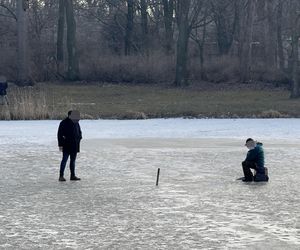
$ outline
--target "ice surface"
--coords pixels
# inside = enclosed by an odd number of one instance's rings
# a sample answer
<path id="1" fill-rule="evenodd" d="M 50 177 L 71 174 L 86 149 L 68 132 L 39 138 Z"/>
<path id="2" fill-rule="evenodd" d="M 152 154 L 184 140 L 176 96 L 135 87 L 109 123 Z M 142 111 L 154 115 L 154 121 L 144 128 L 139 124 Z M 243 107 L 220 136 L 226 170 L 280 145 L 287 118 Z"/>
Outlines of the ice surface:
<path id="1" fill-rule="evenodd" d="M 85 139 L 106 138 L 186 138 L 240 138 L 253 137 L 261 139 L 279 139 L 300 140 L 300 119 L 150 119 L 148 120 L 84 120 L 80 122 L 84 135 Z M 13 143 L 25 143 L 30 142 L 43 143 L 52 141 L 56 139 L 56 134 L 59 121 L 0 121 L 0 144 Z"/>
<path id="2" fill-rule="evenodd" d="M 58 183 L 58 168 L 61 156 L 57 149 L 56 134 L 59 121 L 40 121 L 0 122 L 0 249 L 300 249 L 300 200 L 299 187 L 300 175 L 298 169 L 300 158 L 300 119 L 258 120 L 212 120 L 161 119 L 141 121 L 80 121 L 84 137 L 77 163 L 77 172 L 82 181 Z M 249 136 L 264 142 L 270 177 L 270 183 L 246 184 L 235 180 L 241 173 L 240 163 L 245 156 L 244 140 Z M 155 187 L 157 168 L 161 168 L 160 185 Z"/>

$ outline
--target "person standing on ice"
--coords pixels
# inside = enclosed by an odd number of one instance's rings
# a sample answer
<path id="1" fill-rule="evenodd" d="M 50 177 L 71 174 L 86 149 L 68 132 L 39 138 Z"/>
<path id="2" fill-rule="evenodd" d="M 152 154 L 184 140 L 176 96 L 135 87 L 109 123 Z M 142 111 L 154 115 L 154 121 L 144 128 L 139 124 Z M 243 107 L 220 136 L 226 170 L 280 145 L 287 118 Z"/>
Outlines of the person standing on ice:
<path id="1" fill-rule="evenodd" d="M 81 129 L 79 124 L 80 116 L 80 112 L 75 110 L 68 112 L 68 117 L 61 121 L 59 126 L 57 135 L 58 141 L 59 150 L 63 153 L 62 162 L 61 160 L 60 168 L 59 181 L 67 181 L 64 177 L 64 172 L 69 156 L 70 158 L 70 174 L 71 172 L 70 180 L 74 181 L 81 180 L 75 174 L 75 163 L 78 151 L 80 153 L 80 142 L 82 138 L 82 134 Z"/>
<path id="2" fill-rule="evenodd" d="M 245 161 L 242 162 L 243 171 L 244 173 L 244 177 L 242 180 L 246 182 L 259 181 L 268 181 L 268 177 L 267 170 L 264 166 L 264 155 L 263 144 L 259 142 L 254 141 L 252 138 L 248 138 L 245 145 L 249 150 L 246 157 Z M 253 176 L 251 169 L 255 170 L 256 174 Z"/>

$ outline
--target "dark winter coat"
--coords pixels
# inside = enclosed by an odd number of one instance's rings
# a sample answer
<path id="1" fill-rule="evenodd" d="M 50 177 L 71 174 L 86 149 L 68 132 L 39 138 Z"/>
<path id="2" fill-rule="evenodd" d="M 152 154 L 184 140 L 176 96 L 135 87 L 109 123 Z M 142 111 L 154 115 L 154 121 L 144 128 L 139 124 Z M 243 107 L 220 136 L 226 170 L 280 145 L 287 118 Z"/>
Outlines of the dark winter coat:
<path id="1" fill-rule="evenodd" d="M 60 123 L 57 136 L 58 138 L 58 145 L 59 147 L 63 147 L 63 152 L 70 153 L 75 153 L 80 152 L 80 142 L 82 138 L 82 134 L 81 129 L 79 123 L 74 123 L 70 118 L 66 118 Z"/>
<path id="2" fill-rule="evenodd" d="M 264 172 L 264 151 L 262 147 L 262 143 L 257 143 L 256 147 L 255 148 L 248 151 L 247 156 L 245 160 L 246 161 L 257 163 L 256 164 L 259 170 L 263 170 Z"/>

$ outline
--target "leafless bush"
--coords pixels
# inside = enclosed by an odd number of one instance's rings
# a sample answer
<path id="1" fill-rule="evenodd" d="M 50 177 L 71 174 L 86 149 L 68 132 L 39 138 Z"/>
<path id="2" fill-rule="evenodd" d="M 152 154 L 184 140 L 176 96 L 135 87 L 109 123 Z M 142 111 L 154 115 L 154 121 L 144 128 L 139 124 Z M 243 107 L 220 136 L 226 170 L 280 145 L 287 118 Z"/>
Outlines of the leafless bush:
<path id="1" fill-rule="evenodd" d="M 114 82 L 137 83 L 153 83 L 168 82 L 174 78 L 175 65 L 173 57 L 167 57 L 158 53 L 148 56 L 150 57 L 141 56 L 137 55 L 133 56 L 105 56 L 100 58 L 96 58 L 90 57 L 88 61 L 84 62 L 81 66 L 81 75 L 82 79 L 91 80 L 96 80 L 106 82 Z"/>
<path id="2" fill-rule="evenodd" d="M 210 61 L 205 65 L 205 69 L 206 75 L 209 81 L 217 83 L 224 82 L 237 82 L 239 79 L 239 63 L 237 58 L 235 58 L 228 56 L 224 56 L 222 57 L 217 57 Z"/>
<path id="3" fill-rule="evenodd" d="M 290 83 L 290 81 L 288 75 L 284 72 L 283 72 L 278 69 L 264 69 L 266 68 L 259 64 L 257 64 L 256 67 L 253 68 L 253 79 L 256 80 L 263 82 L 272 83 L 276 85 L 289 85 Z"/>

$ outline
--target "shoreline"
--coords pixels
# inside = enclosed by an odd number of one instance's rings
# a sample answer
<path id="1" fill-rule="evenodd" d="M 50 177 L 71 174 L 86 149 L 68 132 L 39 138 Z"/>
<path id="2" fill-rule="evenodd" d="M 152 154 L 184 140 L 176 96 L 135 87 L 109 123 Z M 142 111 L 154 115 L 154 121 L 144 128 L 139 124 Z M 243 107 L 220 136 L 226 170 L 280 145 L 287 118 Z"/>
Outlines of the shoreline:
<path id="1" fill-rule="evenodd" d="M 89 117 L 91 116 L 85 117 L 85 116 L 80 119 L 81 120 L 91 120 L 95 121 L 100 120 L 123 121 L 136 120 L 136 121 L 140 120 L 144 120 L 167 119 L 175 119 L 198 120 L 241 120 L 245 119 L 254 120 L 265 119 L 263 120 L 279 119 L 277 120 L 284 119 L 300 119 L 300 115 L 298 116 L 281 115 L 277 116 L 271 116 L 267 115 L 265 116 L 261 115 L 257 116 L 253 115 L 247 116 L 235 116 L 237 115 L 229 116 L 222 115 L 218 116 L 203 116 L 199 115 L 191 116 L 182 116 L 178 115 L 180 116 L 149 116 L 138 118 L 127 116 L 122 116 L 118 117 L 114 116 L 94 117 Z M 31 118 L 25 119 L 0 119 L 0 121 L 49 121 L 60 120 L 64 118 L 64 117 L 59 116 L 57 117 L 53 117 L 45 119 L 29 119 Z"/>
<path id="2" fill-rule="evenodd" d="M 68 85 L 48 84 L 43 83 L 30 87 L 19 88 L 17 87 L 11 87 L 8 91 L 9 106 L 4 105 L 0 105 L 0 120 L 39 120 L 44 119 L 48 120 L 61 119 L 65 117 L 68 110 L 79 110 L 83 119 L 107 119 L 126 120 L 162 118 L 218 119 L 267 118 L 300 118 L 300 101 L 297 99 L 289 99 L 290 94 L 288 90 L 280 89 L 252 89 L 245 86 L 238 88 L 233 87 L 225 90 L 222 86 L 215 85 L 215 90 L 206 89 L 195 86 L 184 88 L 178 88 L 155 85 L 124 85 L 120 84 Z"/>

